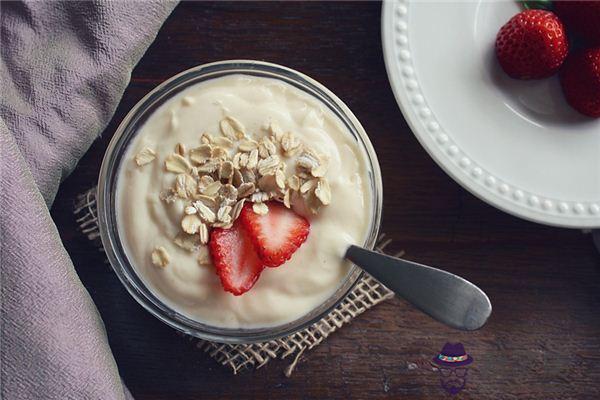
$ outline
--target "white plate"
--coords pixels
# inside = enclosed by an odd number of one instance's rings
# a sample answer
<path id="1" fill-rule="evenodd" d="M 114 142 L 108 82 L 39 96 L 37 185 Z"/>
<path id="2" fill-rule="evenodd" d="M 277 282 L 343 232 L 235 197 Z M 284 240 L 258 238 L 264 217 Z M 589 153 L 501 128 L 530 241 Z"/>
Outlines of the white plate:
<path id="1" fill-rule="evenodd" d="M 559 226 L 585 228 L 600 227 L 600 121 L 580 116 L 565 103 L 556 77 L 539 81 L 519 81 L 508 78 L 496 64 L 493 47 L 497 30 L 520 9 L 516 1 L 431 2 L 427 1 L 389 0 L 383 4 L 382 25 L 383 45 L 387 69 L 394 93 L 404 115 L 415 135 L 432 157 L 452 178 L 481 199 L 507 212 L 532 221 Z"/>

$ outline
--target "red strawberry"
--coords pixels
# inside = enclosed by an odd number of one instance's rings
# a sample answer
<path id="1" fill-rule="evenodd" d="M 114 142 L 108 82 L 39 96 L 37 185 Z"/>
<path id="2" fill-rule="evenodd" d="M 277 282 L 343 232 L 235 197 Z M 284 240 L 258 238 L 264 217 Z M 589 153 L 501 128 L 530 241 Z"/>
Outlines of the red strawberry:
<path id="1" fill-rule="evenodd" d="M 553 3 L 555 12 L 567 26 L 569 32 L 578 35 L 588 43 L 592 45 L 600 45 L 600 1 L 556 1 Z"/>
<path id="2" fill-rule="evenodd" d="M 264 267 L 255 250 L 252 242 L 239 221 L 236 221 L 230 229 L 214 229 L 211 233 L 209 244 L 212 259 L 224 289 L 236 295 L 240 295 L 251 289 L 257 280 Z"/>
<path id="3" fill-rule="evenodd" d="M 243 224 L 253 241 L 256 249 L 265 266 L 272 267 L 276 267 L 286 262 L 299 247 L 306 241 L 310 228 L 309 222 L 303 217 L 299 215 L 277 202 L 266 203 L 270 211 L 267 214 L 261 215 L 254 213 L 251 205 L 247 203 L 244 207 L 241 213 L 240 218 Z"/>
<path id="4" fill-rule="evenodd" d="M 504 71 L 511 77 L 519 79 L 536 79 L 548 77 L 556 72 L 562 64 L 568 53 L 568 43 L 563 25 L 553 12 L 537 9 L 535 10 L 526 10 L 516 15 L 505 24 L 497 34 L 495 46 L 496 54 L 499 62 Z"/>
<path id="5" fill-rule="evenodd" d="M 560 79 L 563 91 L 567 101 L 574 109 L 585 115 L 592 117 L 600 117 L 600 47 L 589 49 L 570 55 L 560 73 Z"/>

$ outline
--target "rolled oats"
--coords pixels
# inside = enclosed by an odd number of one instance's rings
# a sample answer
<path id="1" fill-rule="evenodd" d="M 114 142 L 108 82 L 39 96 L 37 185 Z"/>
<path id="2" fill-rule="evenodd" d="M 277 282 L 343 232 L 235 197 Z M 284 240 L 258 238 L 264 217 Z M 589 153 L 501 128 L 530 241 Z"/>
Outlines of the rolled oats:
<path id="1" fill-rule="evenodd" d="M 267 127 L 270 136 L 264 136 L 257 141 L 246 137 L 244 125 L 234 118 L 229 116 L 220 121 L 221 136 L 213 137 L 207 133 L 202 133 L 200 146 L 187 150 L 183 143 L 177 143 L 174 153 L 165 158 L 165 167 L 168 171 L 177 173 L 174 187 L 160 192 L 161 201 L 172 202 L 179 198 L 187 200 L 181 222 L 182 231 L 174 240 L 176 245 L 190 251 L 206 249 L 211 228 L 229 228 L 239 216 L 246 201 L 252 202 L 253 212 L 263 215 L 269 212 L 267 201 L 274 200 L 281 202 L 289 209 L 296 201 L 303 201 L 309 211 L 316 214 L 321 207 L 331 203 L 331 191 L 328 181 L 324 178 L 329 164 L 329 158 L 307 147 L 291 132 L 285 133 L 273 122 Z M 135 156 L 136 164 L 143 165 L 157 157 L 153 150 L 146 148 Z M 286 176 L 287 163 L 282 160 L 282 155 L 289 157 L 297 154 L 295 169 L 290 176 Z M 198 255 L 199 264 L 210 263 L 210 257 Z M 237 152 L 229 154 L 237 145 Z"/>
<path id="2" fill-rule="evenodd" d="M 214 172 L 217 171 L 220 165 L 219 161 L 215 159 L 209 159 L 207 162 L 202 165 L 199 166 L 198 169 L 199 172 L 207 173 L 209 174 Z"/>
<path id="3" fill-rule="evenodd" d="M 167 203 L 172 203 L 178 198 L 173 193 L 172 189 L 165 189 L 167 190 L 162 190 L 159 194 L 159 198 L 161 201 L 165 201 Z"/>
<path id="4" fill-rule="evenodd" d="M 160 246 L 155 248 L 151 255 L 152 263 L 156 266 L 165 268 L 169 263 L 170 261 L 170 257 L 167 251 L 164 247 Z"/>
<path id="5" fill-rule="evenodd" d="M 317 167 L 312 168 L 310 172 L 313 177 L 324 177 L 328 169 L 329 165 L 329 158 L 328 158 L 323 155 L 319 155 L 319 163 Z"/>
<path id="6" fill-rule="evenodd" d="M 227 150 L 226 150 L 222 147 L 218 146 L 214 146 L 212 150 L 211 157 L 214 159 L 218 159 L 222 161 L 225 161 L 228 157 L 229 156 Z"/>
<path id="7" fill-rule="evenodd" d="M 220 121 L 220 128 L 223 135 L 228 138 L 232 140 L 242 139 L 245 135 L 245 129 L 243 125 L 236 119 L 229 116 Z"/>
<path id="8" fill-rule="evenodd" d="M 206 195 L 207 196 L 213 196 L 217 194 L 221 188 L 222 184 L 220 181 L 214 181 L 208 185 L 203 189 L 201 189 L 202 194 Z"/>
<path id="9" fill-rule="evenodd" d="M 257 167 L 258 159 L 258 149 L 253 149 L 249 154 L 247 163 L 246 164 L 246 168 L 252 170 L 250 169 L 254 169 Z"/>
<path id="10" fill-rule="evenodd" d="M 197 209 L 193 206 L 186 206 L 184 210 L 184 213 L 187 215 L 195 214 L 197 213 Z"/>
<path id="11" fill-rule="evenodd" d="M 241 186 L 244 182 L 243 177 L 239 169 L 234 169 L 232 179 L 232 184 L 237 187 Z"/>
<path id="12" fill-rule="evenodd" d="M 287 132 L 281 137 L 280 141 L 281 147 L 283 151 L 286 156 L 291 156 L 295 154 L 301 150 L 301 143 L 299 139 L 295 137 L 295 135 L 291 132 Z"/>
<path id="13" fill-rule="evenodd" d="M 239 164 L 240 168 L 246 168 L 248 163 L 249 158 L 249 154 L 247 153 L 242 153 L 240 156 L 239 160 Z"/>
<path id="14" fill-rule="evenodd" d="M 212 145 L 208 144 L 204 144 L 200 146 L 189 150 L 189 156 L 191 161 L 197 164 L 203 164 L 207 162 L 211 158 L 212 150 Z"/>
<path id="15" fill-rule="evenodd" d="M 268 156 L 276 154 L 277 150 L 277 149 L 274 143 L 267 137 L 263 137 L 259 143 L 259 154 L 261 158 L 267 158 Z"/>
<path id="16" fill-rule="evenodd" d="M 191 176 L 187 174 L 179 174 L 176 178 L 176 183 L 175 192 L 179 197 L 184 198 L 192 197 L 196 194 L 197 188 L 197 183 L 195 179 Z"/>
<path id="17" fill-rule="evenodd" d="M 231 213 L 232 217 L 232 221 L 235 221 L 239 216 L 245 203 L 246 199 L 243 198 L 237 202 L 232 208 Z"/>
<path id="18" fill-rule="evenodd" d="M 304 194 L 309 192 L 310 191 L 316 186 L 317 182 L 317 180 L 315 179 L 310 179 L 312 180 L 308 180 L 301 185 L 300 189 L 300 193 Z"/>
<path id="19" fill-rule="evenodd" d="M 205 175 L 200 178 L 200 185 L 201 189 L 202 189 L 214 182 L 214 180 L 211 176 L 207 175 Z"/>
<path id="20" fill-rule="evenodd" d="M 220 188 L 219 193 L 224 199 L 235 201 L 237 199 L 238 193 L 238 189 L 233 186 L 233 185 L 229 184 L 225 184 Z"/>
<path id="21" fill-rule="evenodd" d="M 273 122 L 272 121 L 269 125 L 268 132 L 272 135 L 275 140 L 275 141 L 279 142 L 283 136 L 283 132 L 277 123 Z"/>
<path id="22" fill-rule="evenodd" d="M 190 252 L 198 250 L 201 244 L 197 235 L 192 235 L 182 232 L 180 232 L 174 239 L 173 241 L 177 246 Z"/>
<path id="23" fill-rule="evenodd" d="M 216 144 L 214 145 L 220 146 L 226 148 L 230 148 L 233 146 L 233 142 L 229 139 L 226 137 L 222 136 L 218 136 L 214 138 L 213 138 L 211 143 Z"/>
<path id="24" fill-rule="evenodd" d="M 297 165 L 298 170 L 303 171 L 310 171 L 314 168 L 319 167 L 319 162 L 317 157 L 312 151 L 305 149 L 299 157 L 298 156 L 296 167 Z"/>
<path id="25" fill-rule="evenodd" d="M 182 143 L 178 143 L 175 148 L 175 152 L 178 154 L 182 156 L 185 156 L 186 150 L 186 148 L 184 144 Z"/>
<path id="26" fill-rule="evenodd" d="M 147 147 L 143 149 L 135 156 L 135 161 L 138 166 L 142 166 L 151 162 L 156 158 L 156 153 L 151 149 Z"/>
<path id="27" fill-rule="evenodd" d="M 237 198 L 234 199 L 230 198 L 225 198 L 222 196 L 218 196 L 220 197 L 220 201 L 219 203 L 221 207 L 226 206 L 231 206 L 235 205 Z"/>
<path id="28" fill-rule="evenodd" d="M 256 181 L 256 176 L 254 172 L 251 170 L 245 169 L 240 173 L 242 173 L 243 181 L 247 183 L 255 183 Z"/>
<path id="29" fill-rule="evenodd" d="M 279 166 L 280 160 L 277 155 L 272 155 L 268 157 L 259 161 L 257 167 L 258 165 L 258 171 L 260 175 L 274 175 Z"/>
<path id="30" fill-rule="evenodd" d="M 202 222 L 198 215 L 199 214 L 190 214 L 184 216 L 181 222 L 181 226 L 184 232 L 185 232 L 189 234 L 196 234 Z"/>
<path id="31" fill-rule="evenodd" d="M 209 238 L 209 233 L 207 225 L 203 223 L 201 223 L 198 229 L 200 243 L 204 245 L 208 243 L 210 236 Z"/>
<path id="32" fill-rule="evenodd" d="M 296 175 L 290 175 L 287 180 L 287 184 L 290 188 L 291 189 L 295 191 L 299 191 L 300 189 L 301 183 L 300 178 Z"/>
<path id="33" fill-rule="evenodd" d="M 265 192 L 269 192 L 274 191 L 278 188 L 276 181 L 275 175 L 266 175 L 259 178 L 258 183 L 258 187 L 261 191 Z"/>
<path id="34" fill-rule="evenodd" d="M 205 205 L 202 201 L 197 201 L 193 203 L 194 205 L 197 209 L 201 220 L 206 223 L 214 223 L 216 219 L 216 216 L 213 210 Z"/>
<path id="35" fill-rule="evenodd" d="M 249 139 L 247 139 L 242 141 L 239 145 L 238 150 L 242 152 L 249 152 L 253 150 L 258 148 L 258 144 L 255 140 Z"/>
<path id="36" fill-rule="evenodd" d="M 176 173 L 190 173 L 192 167 L 188 160 L 180 155 L 173 153 L 166 157 L 165 162 L 165 166 L 168 171 Z"/>
<path id="37" fill-rule="evenodd" d="M 214 229 L 215 228 L 218 228 L 229 229 L 232 227 L 232 223 L 230 222 L 216 222 L 212 225 Z"/>
<path id="38" fill-rule="evenodd" d="M 201 135 L 200 142 L 203 144 L 209 144 L 213 143 L 213 138 L 210 134 L 206 133 L 204 133 Z"/>
<path id="39" fill-rule="evenodd" d="M 278 188 L 282 190 L 285 188 L 286 182 L 285 176 L 284 172 L 280 169 L 276 171 L 275 176 L 275 182 Z"/>
<path id="40" fill-rule="evenodd" d="M 300 178 L 305 180 L 312 179 L 312 174 L 309 173 L 303 170 L 299 170 L 301 171 L 297 171 L 296 175 Z"/>
<path id="41" fill-rule="evenodd" d="M 223 206 L 222 208 L 221 206 L 217 213 L 217 221 L 227 223 L 231 222 L 231 215 L 230 215 L 232 208 L 231 206 Z"/>
<path id="42" fill-rule="evenodd" d="M 210 256 L 210 253 L 207 247 L 208 246 L 201 246 L 198 251 L 198 255 L 197 259 L 199 264 L 203 266 L 212 264 L 212 260 Z"/>
<path id="43" fill-rule="evenodd" d="M 290 197 L 290 190 L 288 189 L 287 188 L 284 192 L 283 203 L 287 208 L 291 208 Z"/>
<path id="44" fill-rule="evenodd" d="M 194 200 L 200 201 L 201 202 L 206 206 L 213 209 L 217 207 L 217 202 L 215 198 L 216 197 L 212 197 L 204 195 L 199 194 L 199 195 L 194 196 Z"/>
<path id="45" fill-rule="evenodd" d="M 314 192 L 316 197 L 320 200 L 323 205 L 329 205 L 331 201 L 331 190 L 329 184 L 327 180 L 323 178 L 320 178 L 317 184 Z"/>
<path id="46" fill-rule="evenodd" d="M 268 193 L 264 192 L 256 192 L 250 197 L 250 201 L 254 203 L 260 203 L 268 201 L 270 199 L 270 195 Z"/>
<path id="47" fill-rule="evenodd" d="M 311 191 L 304 194 L 302 197 L 306 206 L 311 212 L 313 214 L 317 214 L 320 209 L 322 205 L 321 201 L 315 196 L 314 192 Z"/>
<path id="48" fill-rule="evenodd" d="M 259 215 L 263 215 L 267 214 L 269 210 L 268 206 L 264 203 L 254 203 L 252 207 L 253 208 L 253 212 Z"/>
<path id="49" fill-rule="evenodd" d="M 232 160 L 233 165 L 235 169 L 239 169 L 241 168 L 240 164 L 240 160 L 242 153 L 239 152 L 235 154 Z"/>
<path id="50" fill-rule="evenodd" d="M 233 174 L 234 169 L 233 168 L 233 163 L 230 161 L 225 161 L 220 165 L 219 170 L 219 178 L 222 180 L 227 180 L 231 178 Z"/>
<path id="51" fill-rule="evenodd" d="M 249 196 L 254 193 L 255 189 L 255 187 L 254 183 L 250 182 L 246 183 L 244 183 L 239 186 L 237 192 L 238 198 L 243 198 Z"/>

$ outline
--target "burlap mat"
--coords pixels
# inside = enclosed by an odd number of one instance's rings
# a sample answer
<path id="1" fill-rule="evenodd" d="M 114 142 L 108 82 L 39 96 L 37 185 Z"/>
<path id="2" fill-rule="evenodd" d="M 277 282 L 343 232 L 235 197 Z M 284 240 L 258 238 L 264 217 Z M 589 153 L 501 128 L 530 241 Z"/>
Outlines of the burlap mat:
<path id="1" fill-rule="evenodd" d="M 349 323 L 356 317 L 377 304 L 392 297 L 394 293 L 370 276 L 365 274 L 352 291 L 345 297 L 341 303 L 326 316 L 312 325 L 289 336 L 267 342 L 244 345 L 238 345 L 224 344 L 201 340 L 184 334 L 180 334 L 195 343 L 196 347 L 207 353 L 219 363 L 230 367 L 234 374 L 245 368 L 259 368 L 265 365 L 272 359 L 284 359 L 291 356 L 293 360 L 289 366 L 284 370 L 286 376 L 290 376 L 305 350 L 309 350 L 320 344 L 330 335 L 338 329 Z M 78 196 L 74 211 L 79 226 L 82 233 L 97 246 L 99 250 L 103 251 L 97 222 L 96 203 L 96 187 Z M 385 248 L 391 241 L 381 234 L 376 247 L 377 251 L 383 252 Z"/>

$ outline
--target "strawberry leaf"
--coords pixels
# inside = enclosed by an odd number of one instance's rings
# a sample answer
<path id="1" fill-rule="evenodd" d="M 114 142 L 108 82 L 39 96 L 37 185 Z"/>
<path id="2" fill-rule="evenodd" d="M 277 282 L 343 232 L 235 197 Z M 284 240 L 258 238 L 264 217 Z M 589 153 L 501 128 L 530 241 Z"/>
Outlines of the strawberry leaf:
<path id="1" fill-rule="evenodd" d="M 552 1 L 550 0 L 520 0 L 519 2 L 523 4 L 524 8 L 529 9 L 536 9 L 551 10 L 552 8 Z"/>

